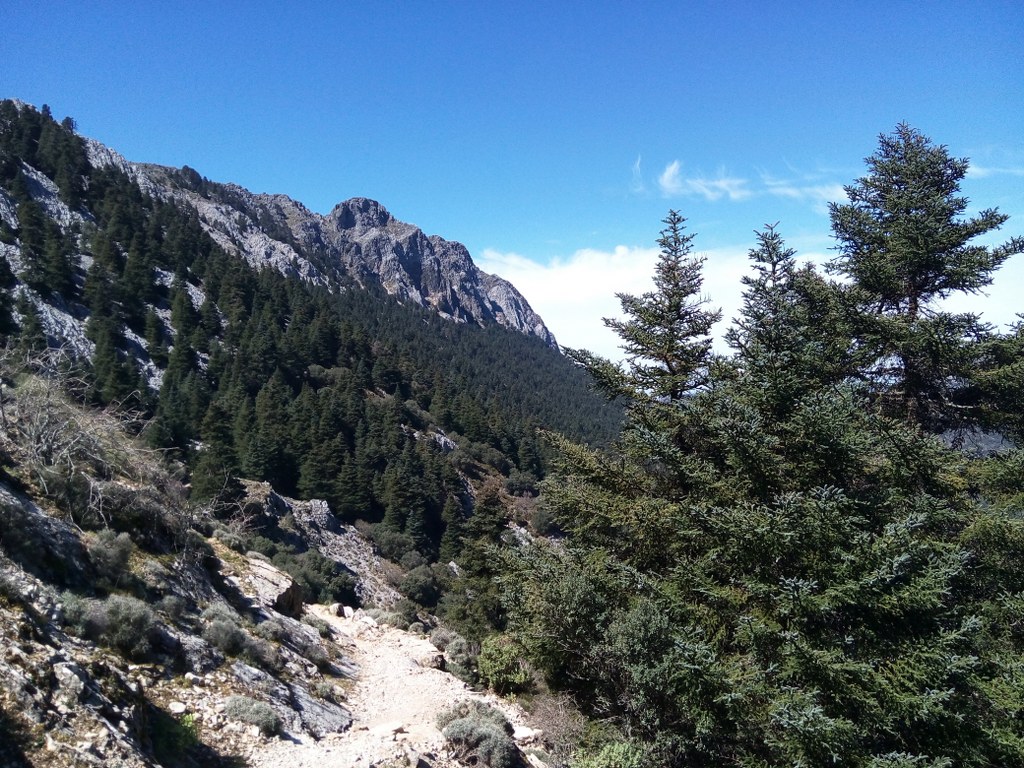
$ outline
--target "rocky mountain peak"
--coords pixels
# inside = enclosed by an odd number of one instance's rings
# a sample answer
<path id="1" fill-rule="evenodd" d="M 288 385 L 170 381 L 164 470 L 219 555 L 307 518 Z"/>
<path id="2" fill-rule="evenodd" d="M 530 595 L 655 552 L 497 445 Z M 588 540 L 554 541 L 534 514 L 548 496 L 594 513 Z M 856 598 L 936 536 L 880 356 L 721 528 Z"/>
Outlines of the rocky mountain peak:
<path id="1" fill-rule="evenodd" d="M 236 185 L 209 182 L 191 171 L 131 164 L 144 189 L 157 196 L 175 199 L 195 209 L 206 231 L 225 249 L 236 253 L 256 268 L 273 268 L 287 275 L 332 287 L 345 278 L 364 286 L 375 283 L 400 301 L 431 308 L 450 320 L 486 326 L 497 324 L 540 339 L 549 347 L 558 349 L 556 339 L 525 298 L 511 283 L 478 269 L 465 245 L 435 235 L 427 236 L 419 227 L 396 219 L 379 201 L 358 197 L 341 202 L 325 217 L 284 195 L 255 194 Z M 104 157 L 98 147 L 89 147 L 93 157 Z"/>
<path id="2" fill-rule="evenodd" d="M 386 227 L 394 218 L 386 208 L 378 202 L 367 198 L 358 197 L 339 203 L 331 212 L 328 218 L 332 220 L 339 229 L 369 229 Z"/>

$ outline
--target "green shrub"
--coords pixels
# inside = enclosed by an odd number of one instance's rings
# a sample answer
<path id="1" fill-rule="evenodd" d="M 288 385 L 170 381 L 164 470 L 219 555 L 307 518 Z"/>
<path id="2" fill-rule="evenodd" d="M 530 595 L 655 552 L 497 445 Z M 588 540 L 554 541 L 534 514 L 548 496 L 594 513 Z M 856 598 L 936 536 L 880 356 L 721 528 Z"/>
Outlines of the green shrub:
<path id="1" fill-rule="evenodd" d="M 256 636 L 266 640 L 279 642 L 288 635 L 287 628 L 278 619 L 269 619 L 256 625 L 253 632 Z"/>
<path id="2" fill-rule="evenodd" d="M 64 623 L 74 632 L 93 641 L 119 651 L 130 659 L 141 659 L 147 656 L 151 650 L 151 643 L 156 624 L 153 612 L 145 603 L 133 597 L 113 595 L 104 600 L 88 600 L 66 592 L 62 595 Z"/>
<path id="3" fill-rule="evenodd" d="M 479 647 L 475 644 L 468 641 L 461 636 L 457 636 L 448 643 L 445 651 L 446 667 L 448 671 L 473 686 L 478 681 L 477 668 L 477 658 L 479 654 Z"/>
<path id="4" fill-rule="evenodd" d="M 281 656 L 277 648 L 271 643 L 263 639 L 256 639 L 251 637 L 243 631 L 243 640 L 241 654 L 247 661 L 272 672 L 280 669 L 282 665 Z"/>
<path id="5" fill-rule="evenodd" d="M 88 600 L 70 591 L 66 591 L 61 594 L 60 598 L 62 617 L 62 623 L 67 627 L 80 630 L 89 602 Z"/>
<path id="6" fill-rule="evenodd" d="M 231 608 L 223 603 L 213 603 L 202 612 L 201 616 L 204 620 L 209 621 L 221 620 L 236 624 L 239 622 L 240 616 Z"/>
<path id="7" fill-rule="evenodd" d="M 116 584 L 126 572 L 131 555 L 134 549 L 134 542 L 128 533 L 117 534 L 108 528 L 97 533 L 87 547 L 89 557 L 99 575 L 105 578 L 112 584 Z"/>
<path id="8" fill-rule="evenodd" d="M 187 603 L 184 598 L 177 595 L 166 595 L 159 600 L 156 604 L 156 609 L 172 620 L 177 621 L 182 617 L 187 607 Z"/>
<path id="9" fill-rule="evenodd" d="M 339 699 L 343 698 L 335 685 L 325 680 L 318 680 L 310 688 L 311 693 L 317 697 L 323 700 L 335 703 L 339 703 Z"/>
<path id="10" fill-rule="evenodd" d="M 430 642 L 439 650 L 443 652 L 445 651 L 449 643 L 460 635 L 445 627 L 436 627 L 430 634 Z"/>
<path id="11" fill-rule="evenodd" d="M 495 768 L 511 768 L 518 763 L 518 751 L 511 737 L 512 727 L 500 711 L 482 702 L 475 700 L 466 700 L 438 715 L 438 724 L 447 740 L 451 743 L 460 759 Z"/>
<path id="12" fill-rule="evenodd" d="M 498 709 L 478 699 L 464 699 L 448 709 L 442 711 L 437 715 L 436 722 L 439 729 L 443 729 L 453 722 L 460 719 L 469 719 L 490 724 L 508 735 L 513 734 L 513 728 L 503 713 Z"/>
<path id="13" fill-rule="evenodd" d="M 337 602 L 352 605 L 359 605 L 360 601 L 356 592 L 357 578 L 343 566 L 313 550 L 297 554 L 290 553 L 278 548 L 272 559 L 273 564 L 290 575 L 296 583 L 300 585 L 309 600 L 326 604 Z"/>
<path id="14" fill-rule="evenodd" d="M 185 714 L 179 720 L 160 709 L 152 708 L 148 725 L 154 753 L 161 765 L 172 766 L 183 764 L 182 755 L 199 743 L 197 722 L 194 714 Z"/>
<path id="15" fill-rule="evenodd" d="M 332 634 L 331 626 L 328 622 L 315 616 L 305 615 L 302 619 L 303 622 L 317 630 L 318 634 L 323 638 L 330 638 Z"/>
<path id="16" fill-rule="evenodd" d="M 225 653 L 232 656 L 237 655 L 245 649 L 248 636 L 235 622 L 217 618 L 203 628 L 202 636 L 205 641 Z"/>
<path id="17" fill-rule="evenodd" d="M 483 641 L 476 663 L 481 682 L 501 694 L 527 691 L 531 687 L 532 675 L 530 668 L 523 658 L 523 651 L 508 635 L 496 635 L 487 638 Z"/>
<path id="18" fill-rule="evenodd" d="M 406 572 L 411 571 L 421 566 L 430 565 L 422 553 L 416 550 L 413 550 L 403 555 L 399 563 Z"/>
<path id="19" fill-rule="evenodd" d="M 399 591 L 406 597 L 418 604 L 427 607 L 435 607 L 440 594 L 440 589 L 434 574 L 429 565 L 421 565 L 408 572 L 401 580 L 398 586 Z"/>
<path id="20" fill-rule="evenodd" d="M 579 757 L 573 761 L 573 768 L 645 768 L 649 763 L 649 756 L 645 750 L 638 746 L 628 742 L 614 742 L 606 745 L 593 755 Z"/>
<path id="21" fill-rule="evenodd" d="M 228 698 L 225 704 L 225 714 L 232 719 L 257 726 L 264 735 L 269 736 L 279 733 L 281 726 L 281 719 L 269 704 L 244 696 L 235 695 Z"/>
<path id="22" fill-rule="evenodd" d="M 246 542 L 242 536 L 226 528 L 219 527 L 214 530 L 213 536 L 219 541 L 232 550 L 239 553 L 244 553 L 246 549 Z"/>
<path id="23" fill-rule="evenodd" d="M 415 549 L 415 542 L 410 536 L 380 525 L 375 527 L 373 534 L 373 541 L 381 556 L 393 562 L 400 562 L 404 556 Z"/>
<path id="24" fill-rule="evenodd" d="M 424 623 L 417 621 L 409 625 L 407 631 L 412 634 L 416 634 L 420 635 L 424 634 L 425 630 Z"/>

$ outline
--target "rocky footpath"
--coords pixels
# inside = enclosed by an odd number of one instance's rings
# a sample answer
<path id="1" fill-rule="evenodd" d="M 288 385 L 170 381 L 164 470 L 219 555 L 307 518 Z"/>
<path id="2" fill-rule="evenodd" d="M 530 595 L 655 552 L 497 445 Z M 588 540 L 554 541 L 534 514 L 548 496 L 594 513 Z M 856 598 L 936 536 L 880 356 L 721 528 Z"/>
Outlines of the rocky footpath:
<path id="1" fill-rule="evenodd" d="M 368 768 L 429 766 L 433 768 L 455 768 L 462 765 L 437 726 L 438 715 L 463 701 L 476 699 L 500 710 L 514 727 L 513 738 L 523 751 L 539 745 L 544 734 L 528 725 L 521 708 L 492 694 L 474 691 L 457 678 L 443 670 L 445 656 L 424 637 L 380 624 L 363 611 L 344 610 L 339 617 L 323 606 L 309 606 L 310 613 L 328 623 L 336 633 L 336 638 L 356 666 L 355 676 L 346 691 L 346 703 L 354 717 L 352 728 L 319 741 L 278 741 L 249 757 L 254 768 L 322 768 L 329 765 Z M 527 751 L 522 756 L 529 766 L 543 765 L 538 758 Z"/>

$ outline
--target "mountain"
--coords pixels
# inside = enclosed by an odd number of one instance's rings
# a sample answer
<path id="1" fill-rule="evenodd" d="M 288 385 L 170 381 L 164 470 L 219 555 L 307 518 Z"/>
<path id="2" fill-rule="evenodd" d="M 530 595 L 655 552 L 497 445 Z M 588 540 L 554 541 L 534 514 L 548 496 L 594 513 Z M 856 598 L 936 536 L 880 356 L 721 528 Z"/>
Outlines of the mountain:
<path id="1" fill-rule="evenodd" d="M 339 683 L 351 674 L 350 647 L 334 626 L 301 614 L 303 602 L 376 606 L 379 620 L 415 632 L 435 630 L 446 655 L 431 657 L 467 682 L 478 683 L 479 640 L 504 618 L 492 577 L 495 548 L 550 526 L 535 498 L 548 467 L 550 433 L 600 446 L 615 436 L 623 411 L 592 392 L 586 374 L 558 351 L 554 338 L 511 285 L 476 268 L 465 248 L 397 221 L 376 201 L 351 199 L 321 217 L 292 200 L 207 181 L 195 171 L 129 163 L 112 150 L 75 133 L 73 120 L 15 101 L 0 102 L 0 645 L 11 650 L 0 661 L 0 765 L 228 765 L 266 746 L 266 733 L 311 740 L 345 731 L 352 715 Z M 480 724 L 461 724 L 474 739 Z M 456 764 L 423 756 L 429 766 Z M 511 741 L 492 731 L 506 752 Z"/>
<path id="2" fill-rule="evenodd" d="M 538 338 L 557 350 L 556 339 L 512 283 L 478 269 L 464 245 L 425 233 L 417 227 L 397 220 L 379 202 L 357 197 L 340 203 L 325 217 L 284 195 L 255 194 L 237 185 L 211 182 L 187 166 L 179 170 L 156 165 L 132 163 L 95 140 L 85 140 L 90 163 L 97 168 L 112 166 L 127 174 L 149 195 L 189 206 L 196 211 L 205 231 L 226 251 L 243 258 L 256 269 L 270 266 L 289 276 L 334 289 L 347 278 L 364 287 L 374 283 L 399 300 L 431 308 L 443 317 L 484 326 L 494 323 Z"/>
<path id="3" fill-rule="evenodd" d="M 348 521 L 365 520 L 392 534 L 388 550 L 395 559 L 414 549 L 429 560 L 458 551 L 459 520 L 473 515 L 477 486 L 495 475 L 517 494 L 532 495 L 546 471 L 545 430 L 597 445 L 614 436 L 623 411 L 592 393 L 587 375 L 558 352 L 554 338 L 512 285 L 478 270 L 464 247 L 397 221 L 377 202 L 358 198 L 339 205 L 326 217 L 284 196 L 256 195 L 239 187 L 207 181 L 197 171 L 130 163 L 113 150 L 76 134 L 71 118 L 58 123 L 49 112 L 8 100 L 0 103 L 0 336 L 29 356 L 60 348 L 79 371 L 77 397 L 92 405 L 132 410 L 146 419 L 146 440 L 185 461 L 197 499 L 230 497 L 237 478 L 265 481 L 291 497 L 326 499 L 334 513 Z"/>

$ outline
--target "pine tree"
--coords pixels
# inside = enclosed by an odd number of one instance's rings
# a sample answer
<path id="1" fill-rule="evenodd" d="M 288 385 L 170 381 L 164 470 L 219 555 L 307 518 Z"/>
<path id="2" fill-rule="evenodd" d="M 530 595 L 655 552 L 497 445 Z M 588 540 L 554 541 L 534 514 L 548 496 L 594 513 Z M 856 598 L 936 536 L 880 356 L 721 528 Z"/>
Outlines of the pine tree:
<path id="1" fill-rule="evenodd" d="M 617 294 L 627 319 L 605 319 L 604 323 L 619 335 L 628 360 L 628 370 L 624 373 L 610 363 L 584 351 L 569 350 L 570 356 L 587 366 L 610 394 L 623 394 L 658 400 L 678 400 L 704 383 L 711 346 L 710 329 L 721 318 L 721 312 L 707 309 L 708 302 L 700 293 L 703 282 L 701 271 L 705 258 L 691 256 L 693 235 L 684 233 L 685 219 L 674 210 L 669 212 L 658 242 L 661 249 L 654 277 L 655 290 L 638 296 L 622 293 Z"/>
<path id="2" fill-rule="evenodd" d="M 962 419 L 954 408 L 958 384 L 966 375 L 971 359 L 968 347 L 987 331 L 976 315 L 949 313 L 936 306 L 939 300 L 958 293 L 976 293 L 991 283 L 992 275 L 1009 256 L 1024 252 L 1024 238 L 1015 238 L 995 249 L 975 244 L 976 239 L 999 228 L 1009 218 L 992 208 L 981 211 L 977 216 L 962 218 L 969 202 L 959 191 L 969 165 L 906 124 L 899 124 L 893 134 L 881 136 L 878 150 L 866 160 L 870 173 L 845 188 L 849 203 L 830 205 L 832 225 L 840 254 L 830 265 L 831 270 L 852 280 L 860 327 L 857 342 L 864 350 L 866 372 L 878 394 L 884 413 L 899 413 L 909 421 L 938 432 Z"/>
<path id="3" fill-rule="evenodd" d="M 835 337 L 816 328 L 820 283 L 807 279 L 773 227 L 760 234 L 741 314 L 729 337 L 737 353 L 711 367 L 703 386 L 652 422 L 634 408 L 617 454 L 607 455 L 563 442 L 556 475 L 547 481 L 545 499 L 570 537 L 560 547 L 541 545 L 508 555 L 509 572 L 500 578 L 510 627 L 540 670 L 649 747 L 651 765 L 1019 765 L 1024 763 L 1024 734 L 1019 724 L 1024 677 L 1006 606 L 1019 604 L 1022 589 L 1012 567 L 1024 557 L 1024 525 L 986 511 L 961 492 L 955 479 L 959 458 L 916 426 L 869 409 L 871 392 L 833 369 L 826 357 Z"/>

